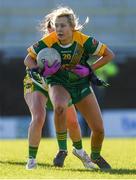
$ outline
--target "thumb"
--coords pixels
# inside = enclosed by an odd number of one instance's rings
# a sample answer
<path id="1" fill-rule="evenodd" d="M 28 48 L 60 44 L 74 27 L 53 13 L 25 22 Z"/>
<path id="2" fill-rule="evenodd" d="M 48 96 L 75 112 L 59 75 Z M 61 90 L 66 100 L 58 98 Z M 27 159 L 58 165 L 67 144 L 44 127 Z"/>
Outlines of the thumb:
<path id="1" fill-rule="evenodd" d="M 45 68 L 48 67 L 48 61 L 46 59 L 44 62 L 44 66 Z"/>
<path id="2" fill-rule="evenodd" d="M 56 62 L 58 63 L 53 66 L 56 68 L 60 67 L 61 63 L 60 62 Z"/>

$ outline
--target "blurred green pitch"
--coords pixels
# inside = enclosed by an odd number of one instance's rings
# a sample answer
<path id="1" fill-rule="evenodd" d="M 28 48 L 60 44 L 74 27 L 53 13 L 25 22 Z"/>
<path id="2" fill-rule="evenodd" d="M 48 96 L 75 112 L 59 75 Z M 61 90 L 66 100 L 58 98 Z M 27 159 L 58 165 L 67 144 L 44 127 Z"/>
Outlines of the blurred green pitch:
<path id="1" fill-rule="evenodd" d="M 64 168 L 57 168 L 53 167 L 52 162 L 53 158 L 57 151 L 57 146 L 56 139 L 48 139 L 46 138 L 41 141 L 37 157 L 38 164 L 38 168 L 34 170 L 30 171 L 25 170 L 25 166 L 27 158 L 27 147 L 28 145 L 27 140 L 0 140 L 0 179 L 7 179 L 11 178 L 16 179 L 106 179 L 112 179 L 110 178 L 119 179 L 136 179 L 136 138 L 132 138 L 128 139 L 124 138 L 113 138 L 105 139 L 103 146 L 102 154 L 111 164 L 113 169 L 109 172 L 102 172 L 99 170 L 92 171 L 84 169 L 82 164 L 72 153 L 72 142 L 68 139 L 68 149 L 69 153 L 66 159 Z M 90 153 L 90 142 L 89 138 L 83 138 L 83 145 L 88 154 Z"/>

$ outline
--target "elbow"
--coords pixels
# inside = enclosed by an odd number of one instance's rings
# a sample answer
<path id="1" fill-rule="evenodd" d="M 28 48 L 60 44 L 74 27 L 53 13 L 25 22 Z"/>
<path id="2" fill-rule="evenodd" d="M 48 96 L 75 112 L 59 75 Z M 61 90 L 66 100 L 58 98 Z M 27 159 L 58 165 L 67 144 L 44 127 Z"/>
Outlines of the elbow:
<path id="1" fill-rule="evenodd" d="M 28 59 L 27 61 L 28 57 L 27 55 L 24 60 L 24 65 L 27 66 L 27 63 Z"/>
<path id="2" fill-rule="evenodd" d="M 108 59 L 107 57 L 108 62 L 113 61 L 111 60 L 115 59 L 115 54 L 110 50 L 108 54 Z"/>
<path id="3" fill-rule="evenodd" d="M 26 57 L 24 60 L 24 65 L 27 66 Z"/>
<path id="4" fill-rule="evenodd" d="M 111 54 L 111 60 L 115 59 L 115 55 L 112 51 Z"/>
<path id="5" fill-rule="evenodd" d="M 106 48 L 104 54 L 105 58 L 107 62 L 107 63 L 111 61 L 115 58 L 115 54 L 113 52 L 110 48 Z"/>
<path id="6" fill-rule="evenodd" d="M 30 56 L 28 55 L 27 55 L 24 60 L 24 65 L 27 67 L 29 63 Z"/>

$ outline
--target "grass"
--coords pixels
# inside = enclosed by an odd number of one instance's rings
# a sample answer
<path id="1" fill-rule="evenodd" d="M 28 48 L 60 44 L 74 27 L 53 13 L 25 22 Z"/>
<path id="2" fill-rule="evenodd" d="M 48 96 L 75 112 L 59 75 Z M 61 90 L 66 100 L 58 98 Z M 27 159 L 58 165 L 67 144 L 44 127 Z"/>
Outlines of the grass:
<path id="1" fill-rule="evenodd" d="M 103 146 L 102 154 L 111 164 L 113 169 L 109 172 L 103 172 L 98 169 L 94 170 L 85 170 L 81 162 L 71 153 L 72 149 L 72 144 L 70 140 L 68 142 L 68 146 L 69 154 L 66 159 L 64 168 L 54 168 L 52 162 L 53 158 L 57 151 L 57 145 L 55 139 L 42 139 L 39 149 L 37 157 L 38 164 L 38 168 L 32 171 L 25 170 L 25 166 L 27 157 L 27 147 L 28 145 L 27 140 L 0 140 L 0 178 L 3 179 L 11 179 L 9 178 L 16 179 L 114 179 L 136 179 L 136 138 L 130 139 L 125 139 L 105 139 Z M 90 140 L 87 138 L 83 140 L 83 145 L 87 152 L 90 153 Z"/>

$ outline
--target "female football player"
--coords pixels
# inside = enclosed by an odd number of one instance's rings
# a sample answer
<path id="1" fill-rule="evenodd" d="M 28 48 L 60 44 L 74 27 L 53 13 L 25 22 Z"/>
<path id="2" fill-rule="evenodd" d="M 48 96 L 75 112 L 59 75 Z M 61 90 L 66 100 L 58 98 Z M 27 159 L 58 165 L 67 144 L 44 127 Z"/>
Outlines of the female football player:
<path id="1" fill-rule="evenodd" d="M 92 73 L 91 68 L 94 71 L 103 66 L 113 59 L 114 55 L 112 51 L 104 44 L 98 41 L 94 38 L 85 34 L 81 33 L 81 26 L 79 26 L 78 21 L 72 9 L 65 7 L 60 7 L 54 11 L 54 16 L 55 32 L 53 32 L 38 42 L 39 47 L 33 46 L 28 49 L 30 57 L 36 57 L 36 55 L 42 48 L 47 47 L 52 47 L 56 49 L 61 55 L 62 60 L 61 67 L 58 72 L 50 76 L 46 77 L 47 82 L 49 86 L 49 94 L 53 105 L 55 116 L 55 123 L 59 147 L 61 143 L 61 137 L 63 137 L 63 147 L 66 146 L 66 135 L 67 131 L 66 122 L 66 111 L 69 100 L 72 99 L 72 102 L 76 107 L 82 114 L 89 126 L 92 131 L 91 142 L 91 160 L 98 165 L 100 169 L 110 169 L 111 167 L 101 155 L 102 144 L 104 137 L 104 130 L 101 112 L 95 96 L 90 85 L 90 78 Z M 87 60 L 90 55 L 98 55 L 98 60 L 92 64 L 90 71 L 90 75 L 86 77 L 82 77 L 78 71 L 81 65 L 88 67 Z M 58 153 L 54 160 L 54 165 L 59 166 L 59 159 L 60 153 Z"/>
<path id="2" fill-rule="evenodd" d="M 27 71 L 26 69 L 27 74 L 24 80 L 24 97 L 27 104 L 31 113 L 32 120 L 31 121 L 29 128 L 28 134 L 29 146 L 29 156 L 28 161 L 26 167 L 28 169 L 32 169 L 36 167 L 36 158 L 38 147 L 40 142 L 42 129 L 45 119 L 46 115 L 46 111 L 45 107 L 49 105 L 50 105 L 50 103 L 48 99 L 48 93 L 47 91 L 42 89 L 32 82 L 32 81 L 29 75 L 29 69 L 37 69 L 37 64 L 35 60 L 35 56 L 32 56 L 30 52 L 26 57 L 25 59 L 25 63 L 27 67 Z M 66 123 L 67 128 L 69 131 L 70 138 L 71 138 L 73 143 L 74 149 L 73 151 L 77 153 L 79 160 L 80 158 L 86 168 L 91 168 L 94 166 L 91 162 L 89 157 L 83 149 L 82 146 L 81 134 L 80 125 L 79 127 L 76 111 L 74 105 L 68 107 L 66 111 L 67 120 Z M 65 141 L 67 134 L 59 133 L 57 135 L 59 146 L 59 153 L 58 166 L 63 166 L 64 160 L 67 155 L 67 146 L 65 142 Z M 51 19 L 53 18 L 51 12 L 50 14 L 46 16 L 45 20 L 41 23 L 44 24 L 44 28 L 42 30 L 44 33 L 44 37 L 45 37 L 54 30 Z M 52 70 L 57 71 L 58 67 L 53 66 L 49 68 L 49 72 L 47 72 L 47 67 L 46 70 L 46 75 Z M 38 47 L 37 43 L 34 47 Z"/>

